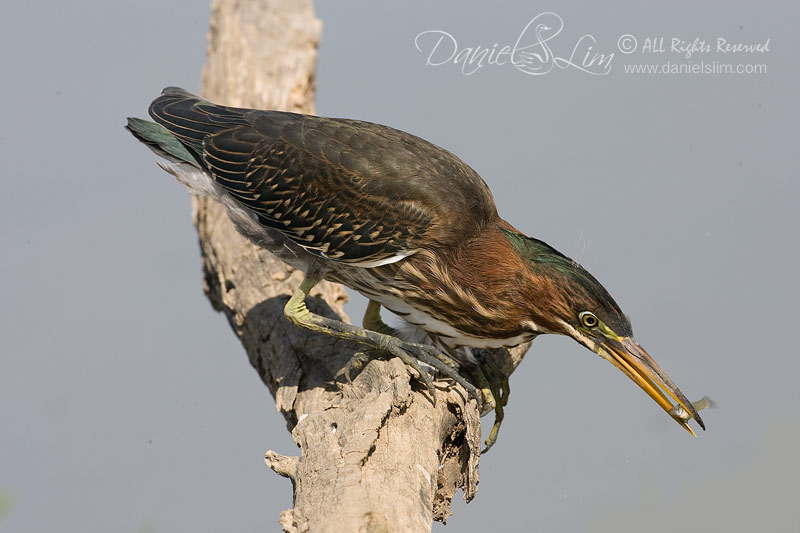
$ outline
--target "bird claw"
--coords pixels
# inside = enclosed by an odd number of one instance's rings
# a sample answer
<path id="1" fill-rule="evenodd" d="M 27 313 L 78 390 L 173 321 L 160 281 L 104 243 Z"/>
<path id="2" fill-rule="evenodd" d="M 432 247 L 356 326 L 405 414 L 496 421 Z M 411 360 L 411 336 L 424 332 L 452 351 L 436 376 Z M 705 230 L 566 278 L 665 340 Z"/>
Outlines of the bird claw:
<path id="1" fill-rule="evenodd" d="M 489 435 L 485 442 L 485 448 L 481 452 L 481 454 L 487 453 L 496 442 L 498 437 L 500 427 L 502 423 L 504 416 L 504 411 L 502 405 L 498 404 L 495 409 L 495 420 Z"/>
<path id="2" fill-rule="evenodd" d="M 483 400 L 482 394 L 468 381 L 458 373 L 460 366 L 455 360 L 430 345 L 405 342 L 395 337 L 384 336 L 376 346 L 376 350 L 385 353 L 398 357 L 407 365 L 417 372 L 431 396 L 432 402 L 436 406 L 435 388 L 433 384 L 434 379 L 432 373 L 420 367 L 419 363 L 423 363 L 433 368 L 462 386 L 480 405 Z"/>
<path id="3" fill-rule="evenodd" d="M 484 453 L 495 443 L 503 416 L 502 407 L 506 404 L 508 396 L 508 381 L 496 367 L 482 359 L 479 365 L 466 368 L 472 379 L 468 380 L 459 374 L 460 365 L 453 359 L 431 345 L 404 342 L 395 337 L 383 336 L 373 349 L 356 352 L 351 358 L 343 371 L 348 383 L 352 385 L 352 372 L 361 370 L 370 359 L 383 357 L 387 354 L 400 358 L 404 363 L 416 372 L 430 396 L 433 406 L 437 404 L 433 373 L 419 365 L 422 363 L 433 368 L 462 386 L 477 403 L 482 417 L 493 410 L 496 414 L 495 423 L 486 442 Z M 471 382 L 478 384 L 477 388 Z"/>
<path id="4" fill-rule="evenodd" d="M 453 359 L 434 347 L 429 345 L 405 343 L 404 346 L 410 348 L 418 359 L 440 371 L 443 375 L 451 379 L 462 386 L 466 390 L 470 397 L 474 398 L 479 405 L 483 405 L 485 398 L 485 394 L 477 389 L 474 385 L 459 374 L 460 365 Z"/>
<path id="5" fill-rule="evenodd" d="M 477 358 L 479 362 L 478 366 L 473 369 L 474 376 L 481 384 L 482 390 L 491 400 L 491 405 L 486 401 L 481 416 L 488 414 L 489 411 L 494 410 L 495 414 L 495 420 L 488 437 L 485 442 L 485 447 L 481 453 L 486 453 L 497 441 L 500 427 L 504 418 L 504 408 L 507 404 L 510 393 L 510 387 L 508 377 L 493 363 L 482 356 L 478 354 Z"/>
<path id="6" fill-rule="evenodd" d="M 440 358 L 435 358 L 426 350 L 426 346 L 403 342 L 396 339 L 390 339 L 383 342 L 373 349 L 365 350 L 354 353 L 342 371 L 348 383 L 352 385 L 352 375 L 354 371 L 360 371 L 372 359 L 384 358 L 387 354 L 401 359 L 404 364 L 412 368 L 418 375 L 430 395 L 433 405 L 436 405 L 435 387 L 432 373 L 422 368 L 418 362 L 422 362 L 441 370 L 446 363 L 440 359 L 446 357 L 442 354 Z M 432 359 L 436 360 L 439 364 L 431 364 Z"/>
<path id="7" fill-rule="evenodd" d="M 507 405 L 510 392 L 509 378 L 493 363 L 483 357 L 479 357 L 481 370 L 484 374 L 490 384 L 492 392 L 499 400 L 499 404 L 503 407 Z"/>
<path id="8" fill-rule="evenodd" d="M 424 384 L 431 398 L 433 405 L 436 406 L 436 399 L 435 388 L 433 384 L 433 379 L 431 373 L 421 368 L 418 363 L 418 358 L 416 358 L 403 349 L 395 348 L 390 353 L 400 358 L 403 362 L 405 364 L 415 370 Z"/>
<path id="9" fill-rule="evenodd" d="M 377 350 L 365 350 L 354 353 L 343 370 L 342 372 L 347 380 L 348 384 L 352 385 L 352 375 L 353 371 L 360 371 L 370 360 L 381 357 L 381 352 Z"/>

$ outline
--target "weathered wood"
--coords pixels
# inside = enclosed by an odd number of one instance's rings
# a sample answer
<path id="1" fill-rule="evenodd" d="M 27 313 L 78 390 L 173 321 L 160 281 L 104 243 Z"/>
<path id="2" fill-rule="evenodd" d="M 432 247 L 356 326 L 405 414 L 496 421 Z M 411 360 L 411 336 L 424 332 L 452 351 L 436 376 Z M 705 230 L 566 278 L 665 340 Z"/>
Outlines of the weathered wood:
<path id="1" fill-rule="evenodd" d="M 193 212 L 202 251 L 206 292 L 215 309 L 224 312 L 248 354 L 250 360 L 273 395 L 300 450 L 299 458 L 268 452 L 265 461 L 275 472 L 292 480 L 294 488 L 294 508 L 281 514 L 280 522 L 286 532 L 430 531 L 433 519 L 443 520 L 450 514 L 450 500 L 459 487 L 468 501 L 476 494 L 481 427 L 474 401 L 465 402 L 465 390 L 439 381 L 436 408 L 398 359 L 370 362 L 350 386 L 338 375 L 358 345 L 298 329 L 283 317 L 282 307 L 303 277 L 266 251 L 255 247 L 237 233 L 220 205 L 206 197 L 193 199 Z M 323 26 L 314 14 L 310 0 L 281 0 L 252 2 L 213 0 L 208 45 L 208 59 L 203 74 L 203 93 L 209 100 L 229 105 L 313 113 L 316 52 Z M 323 315 L 344 317 L 341 306 L 347 299 L 342 287 L 323 282 L 314 291 L 308 308 Z M 509 373 L 520 360 L 524 351 L 518 350 L 504 362 Z"/>

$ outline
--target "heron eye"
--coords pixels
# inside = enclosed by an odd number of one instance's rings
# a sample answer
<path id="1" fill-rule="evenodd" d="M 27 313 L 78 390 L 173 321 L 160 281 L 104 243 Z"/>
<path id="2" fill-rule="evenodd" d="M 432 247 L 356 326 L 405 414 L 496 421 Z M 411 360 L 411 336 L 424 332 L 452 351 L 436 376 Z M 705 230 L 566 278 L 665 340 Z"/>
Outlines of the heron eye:
<path id="1" fill-rule="evenodd" d="M 597 327 L 599 322 L 597 317 L 592 313 L 587 311 L 580 314 L 580 318 L 583 325 L 588 328 L 592 329 Z"/>

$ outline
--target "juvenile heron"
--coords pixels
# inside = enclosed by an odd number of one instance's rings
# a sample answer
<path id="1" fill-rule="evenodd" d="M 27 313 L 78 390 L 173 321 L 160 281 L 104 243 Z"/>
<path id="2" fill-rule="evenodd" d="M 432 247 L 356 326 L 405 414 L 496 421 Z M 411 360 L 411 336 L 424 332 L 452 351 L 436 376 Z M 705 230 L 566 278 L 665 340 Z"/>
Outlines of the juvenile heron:
<path id="1" fill-rule="evenodd" d="M 633 337 L 630 322 L 603 286 L 585 269 L 544 242 L 527 236 L 499 217 L 489 188 L 476 172 L 450 152 L 407 133 L 368 122 L 218 106 L 179 88 L 167 88 L 148 108 L 154 122 L 129 118 L 127 129 L 166 161 L 160 165 L 194 193 L 211 196 L 222 203 L 239 231 L 256 244 L 276 252 L 281 259 L 305 272 L 305 279 L 284 308 L 286 316 L 299 327 L 358 341 L 376 352 L 396 356 L 415 369 L 435 400 L 429 366 L 464 386 L 481 404 L 485 413 L 495 408 L 496 420 L 486 444 L 488 449 L 495 442 L 508 392 L 508 382 L 490 361 L 477 361 L 470 349 L 512 347 L 547 333 L 567 335 L 615 365 L 691 434 L 690 418 L 706 429 L 695 407 Z M 362 328 L 310 313 L 304 301 L 312 287 L 322 279 L 340 282 L 370 299 Z M 431 344 L 405 342 L 380 320 L 380 305 L 426 332 Z"/>

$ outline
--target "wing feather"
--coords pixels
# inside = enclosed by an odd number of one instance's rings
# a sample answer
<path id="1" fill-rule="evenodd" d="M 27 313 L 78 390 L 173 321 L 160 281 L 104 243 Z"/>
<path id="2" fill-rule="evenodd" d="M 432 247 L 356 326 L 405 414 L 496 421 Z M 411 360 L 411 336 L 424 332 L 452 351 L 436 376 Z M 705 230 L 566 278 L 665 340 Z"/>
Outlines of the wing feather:
<path id="1" fill-rule="evenodd" d="M 308 250 L 331 259 L 363 265 L 375 265 L 408 255 L 421 247 L 452 246 L 474 234 L 481 226 L 497 216 L 492 197 L 484 181 L 466 164 L 445 150 L 416 137 L 385 126 L 346 119 L 332 119 L 274 111 L 255 111 L 214 105 L 180 89 L 169 88 L 150 106 L 150 115 L 195 153 L 218 183 L 230 196 L 254 213 L 262 225 L 278 230 Z"/>

